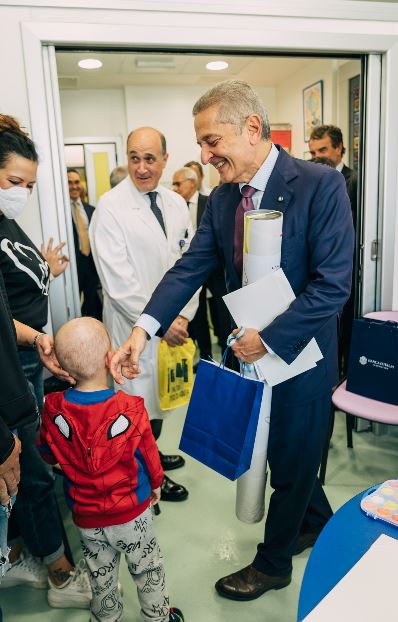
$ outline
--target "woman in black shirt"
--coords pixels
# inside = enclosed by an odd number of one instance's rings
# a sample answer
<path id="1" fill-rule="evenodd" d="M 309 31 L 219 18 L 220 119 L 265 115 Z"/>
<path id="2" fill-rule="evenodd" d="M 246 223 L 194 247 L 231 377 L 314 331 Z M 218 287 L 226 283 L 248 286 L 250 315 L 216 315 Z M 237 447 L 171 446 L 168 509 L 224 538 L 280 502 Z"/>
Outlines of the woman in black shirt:
<path id="1" fill-rule="evenodd" d="M 62 244 L 52 250 L 52 242 L 41 253 L 15 221 L 25 208 L 36 179 L 38 156 L 34 145 L 12 117 L 0 115 L 0 263 L 13 318 L 38 330 L 30 346 L 20 352 L 20 360 L 40 409 L 42 405 L 42 367 L 37 351 L 49 338 L 41 332 L 47 321 L 50 271 L 56 276 L 64 271 L 68 260 L 61 252 Z M 22 444 L 21 462 L 21 478 L 19 492 L 13 512 L 21 534 L 31 556 L 14 549 L 9 556 L 14 565 L 4 579 L 3 586 L 29 582 L 37 587 L 47 587 L 47 579 L 32 556 L 41 557 L 48 569 L 51 586 L 49 590 L 49 601 L 62 607 L 77 606 L 88 607 L 91 596 L 87 587 L 88 582 L 78 569 L 74 569 L 65 557 L 62 536 L 62 531 L 54 488 L 54 477 L 41 460 L 36 447 L 38 424 L 28 424 L 17 430 Z"/>

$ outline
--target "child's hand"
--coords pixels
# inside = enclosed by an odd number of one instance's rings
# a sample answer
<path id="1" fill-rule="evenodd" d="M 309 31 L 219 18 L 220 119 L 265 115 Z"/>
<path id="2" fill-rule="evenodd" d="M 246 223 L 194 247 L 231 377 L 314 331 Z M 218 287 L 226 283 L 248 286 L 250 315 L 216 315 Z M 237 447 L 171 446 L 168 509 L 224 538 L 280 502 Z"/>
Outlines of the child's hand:
<path id="1" fill-rule="evenodd" d="M 151 505 L 156 505 L 159 501 L 160 500 L 161 488 L 159 487 L 151 491 Z"/>

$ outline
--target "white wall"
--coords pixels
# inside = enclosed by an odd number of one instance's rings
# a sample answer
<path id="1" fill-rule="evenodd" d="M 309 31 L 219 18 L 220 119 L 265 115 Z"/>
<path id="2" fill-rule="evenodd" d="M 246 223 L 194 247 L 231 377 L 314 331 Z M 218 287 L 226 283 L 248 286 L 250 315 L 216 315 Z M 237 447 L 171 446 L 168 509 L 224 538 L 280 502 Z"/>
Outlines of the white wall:
<path id="1" fill-rule="evenodd" d="M 124 146 L 127 135 L 126 130 L 126 120 L 124 90 L 120 89 L 72 90 L 64 90 L 60 92 L 63 132 L 65 138 L 83 136 L 99 136 L 120 137 Z"/>
<path id="2" fill-rule="evenodd" d="M 165 46 L 183 47 L 210 46 L 214 49 L 269 50 L 307 50 L 388 51 L 387 73 L 389 77 L 385 92 L 386 107 L 392 111 L 396 102 L 394 84 L 398 63 L 398 6 L 394 4 L 325 0 L 321 3 L 313 0 L 271 0 L 265 4 L 262 0 L 243 1 L 217 0 L 204 0 L 200 3 L 177 0 L 170 0 L 166 3 L 154 0 L 113 0 L 111 7 L 108 0 L 90 0 L 85 7 L 74 0 L 33 0 L 19 6 L 16 0 L 5 0 L 0 6 L 0 109 L 18 117 L 27 128 L 31 129 L 27 84 L 28 77 L 34 83 L 42 85 L 42 72 L 37 51 L 25 59 L 22 34 L 29 36 L 30 50 L 37 50 L 36 43 L 39 39 L 58 42 L 63 45 L 75 42 L 77 47 L 87 41 L 112 46 L 119 44 L 148 47 Z M 385 176 L 384 197 L 396 196 L 396 171 L 398 167 L 398 156 L 391 138 L 398 128 L 398 119 L 392 112 L 388 117 L 389 125 L 384 150 L 389 167 L 394 169 L 393 174 Z M 45 104 L 39 95 L 32 104 L 32 117 L 35 131 L 34 136 L 40 150 L 42 141 L 49 153 L 48 133 L 43 125 Z M 37 243 L 41 237 L 41 224 L 37 198 L 33 197 L 23 226 Z M 281 104 L 272 120 L 285 122 L 290 102 L 282 98 L 280 92 L 275 99 Z M 394 275 L 385 286 L 390 292 L 395 284 L 397 301 L 398 252 L 395 257 Z M 48 182 L 51 177 L 51 162 L 41 159 L 40 169 L 47 172 L 42 178 Z M 301 127 L 301 108 L 297 101 L 295 126 Z M 389 230 L 398 229 L 394 214 Z M 299 137 L 298 142 L 294 148 L 301 152 L 303 146 Z M 43 199 L 43 209 L 53 209 Z M 45 194 L 42 181 L 40 191 Z"/>
<path id="3" fill-rule="evenodd" d="M 200 160 L 200 151 L 197 145 L 193 125 L 192 108 L 196 100 L 206 91 L 208 87 L 192 86 L 127 86 L 123 89 L 64 90 L 60 92 L 64 138 L 75 136 L 121 136 L 124 149 L 128 133 L 134 128 L 142 126 L 151 126 L 160 130 L 166 137 L 169 156 L 169 160 L 162 179 L 163 183 L 170 184 L 175 170 L 190 160 Z M 261 87 L 257 89 L 263 99 L 268 111 L 274 113 L 275 101 L 275 89 L 268 87 Z M 210 167 L 205 167 L 205 185 L 212 185 L 210 175 Z"/>

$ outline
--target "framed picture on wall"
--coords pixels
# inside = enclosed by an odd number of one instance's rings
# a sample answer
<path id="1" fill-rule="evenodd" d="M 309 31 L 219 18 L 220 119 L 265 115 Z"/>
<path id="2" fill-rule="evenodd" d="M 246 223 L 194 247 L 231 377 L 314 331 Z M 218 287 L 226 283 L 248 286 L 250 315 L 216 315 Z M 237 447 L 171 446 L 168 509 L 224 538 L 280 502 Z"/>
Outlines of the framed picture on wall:
<path id="1" fill-rule="evenodd" d="M 358 172 L 359 155 L 360 151 L 360 87 L 361 89 L 360 80 L 360 74 L 348 80 L 349 82 L 349 166 Z"/>
<path id="2" fill-rule="evenodd" d="M 323 121 L 323 79 L 316 82 L 303 89 L 303 106 L 304 128 L 304 140 L 307 142 L 314 127 L 322 125 Z"/>

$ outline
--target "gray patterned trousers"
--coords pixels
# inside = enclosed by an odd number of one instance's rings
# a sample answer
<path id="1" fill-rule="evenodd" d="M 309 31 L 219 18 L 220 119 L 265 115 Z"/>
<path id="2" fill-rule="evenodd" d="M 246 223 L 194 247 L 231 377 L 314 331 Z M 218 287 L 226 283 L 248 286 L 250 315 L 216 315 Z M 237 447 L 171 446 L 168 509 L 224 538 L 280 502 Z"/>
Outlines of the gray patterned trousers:
<path id="1" fill-rule="evenodd" d="M 165 575 L 162 560 L 162 555 L 154 533 L 151 510 L 147 508 L 139 517 L 127 523 L 108 527 L 87 529 L 79 528 L 81 542 L 86 563 L 93 595 L 91 603 L 91 622 L 97 621 L 116 622 L 120 620 L 123 612 L 123 606 L 118 590 L 119 567 L 121 554 L 125 555 L 129 571 L 136 585 L 143 621 L 148 622 L 169 622 L 169 599 L 165 584 Z"/>

